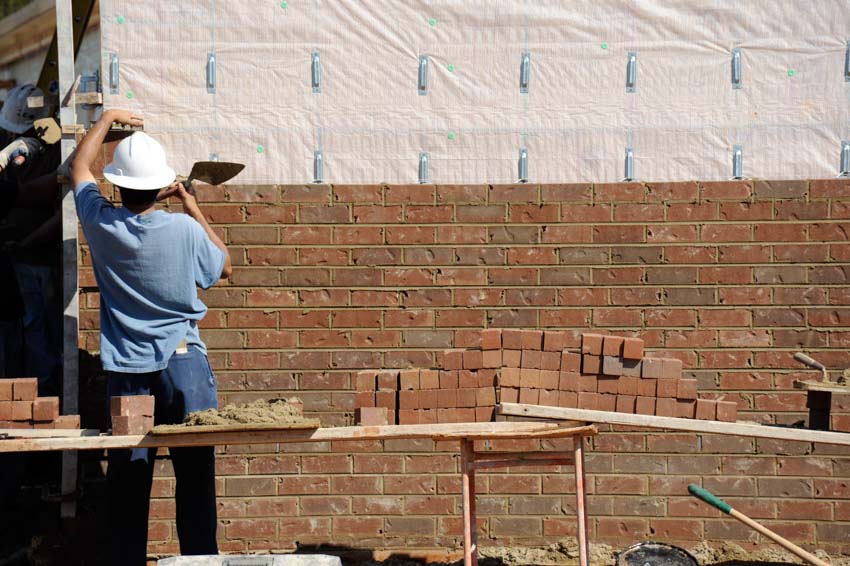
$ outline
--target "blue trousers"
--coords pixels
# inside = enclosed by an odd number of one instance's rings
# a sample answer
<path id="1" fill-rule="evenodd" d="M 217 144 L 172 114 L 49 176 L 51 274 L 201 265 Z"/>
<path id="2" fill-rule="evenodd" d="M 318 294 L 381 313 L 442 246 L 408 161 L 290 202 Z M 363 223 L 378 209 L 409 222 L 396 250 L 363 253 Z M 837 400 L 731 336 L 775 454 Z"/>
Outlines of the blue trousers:
<path id="1" fill-rule="evenodd" d="M 109 513 L 110 566 L 146 565 L 149 506 L 156 449 L 108 450 L 107 486 Z M 138 374 L 110 372 L 108 379 L 108 397 L 128 395 L 155 395 L 155 424 L 179 424 L 188 413 L 218 407 L 215 379 L 205 353 L 191 346 L 187 354 L 173 354 L 166 369 L 157 372 Z M 176 521 L 181 555 L 206 555 L 218 553 L 216 537 L 215 446 L 201 447 L 171 448 L 170 453 L 176 480 Z"/>

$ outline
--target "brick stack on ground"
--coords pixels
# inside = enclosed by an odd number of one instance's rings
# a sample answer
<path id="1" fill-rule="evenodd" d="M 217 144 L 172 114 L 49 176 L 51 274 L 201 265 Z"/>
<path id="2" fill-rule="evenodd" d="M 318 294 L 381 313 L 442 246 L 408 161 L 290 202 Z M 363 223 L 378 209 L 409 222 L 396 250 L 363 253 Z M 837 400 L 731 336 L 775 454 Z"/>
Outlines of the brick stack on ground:
<path id="1" fill-rule="evenodd" d="M 151 431 L 154 425 L 155 397 L 148 395 L 136 395 L 132 396 L 115 396 L 110 399 L 110 410 L 113 435 L 144 435 Z"/>
<path id="2" fill-rule="evenodd" d="M 0 428 L 27 429 L 80 429 L 80 415 L 60 415 L 60 407 L 59 398 L 54 396 L 38 397 L 38 378 L 24 378 L 4 379 L 0 378 Z"/>
<path id="3" fill-rule="evenodd" d="M 569 333 L 559 331 L 504 329 L 488 329 L 481 332 L 481 348 L 453 349 L 437 353 L 438 369 L 382 370 L 362 371 L 355 375 L 357 422 L 364 424 L 423 424 L 465 422 L 487 422 L 493 420 L 496 401 L 637 414 L 734 422 L 737 416 L 736 402 L 699 397 L 697 380 L 684 378 L 682 361 L 676 358 L 644 357 L 644 341 L 639 338 L 589 333 L 581 334 L 581 351 L 568 350 Z"/>

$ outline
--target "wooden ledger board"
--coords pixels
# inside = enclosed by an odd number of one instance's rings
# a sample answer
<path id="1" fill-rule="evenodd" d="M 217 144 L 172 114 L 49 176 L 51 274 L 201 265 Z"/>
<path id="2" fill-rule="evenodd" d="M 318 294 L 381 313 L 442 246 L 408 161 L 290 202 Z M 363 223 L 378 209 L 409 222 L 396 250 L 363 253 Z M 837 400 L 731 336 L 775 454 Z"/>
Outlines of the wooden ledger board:
<path id="1" fill-rule="evenodd" d="M 240 423 L 221 425 L 162 425 L 154 427 L 150 434 L 156 436 L 179 435 L 188 434 L 228 432 L 242 432 L 265 431 L 318 429 L 321 425 L 318 419 L 304 419 L 306 420 L 289 423 Z"/>

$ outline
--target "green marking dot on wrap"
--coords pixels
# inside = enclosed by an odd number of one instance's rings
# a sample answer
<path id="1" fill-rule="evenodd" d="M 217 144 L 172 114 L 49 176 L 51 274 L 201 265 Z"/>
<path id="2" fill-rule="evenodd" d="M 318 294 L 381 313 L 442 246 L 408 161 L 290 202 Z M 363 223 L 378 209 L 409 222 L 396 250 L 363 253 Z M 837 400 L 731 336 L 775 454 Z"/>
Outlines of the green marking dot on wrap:
<path id="1" fill-rule="evenodd" d="M 287 9 L 289 5 L 287 1 L 283 1 L 281 2 L 280 3 L 280 7 L 283 9 Z"/>
<path id="2" fill-rule="evenodd" d="M 264 146 L 262 145 L 257 145 L 256 150 L 259 153 L 263 153 L 265 150 Z"/>
<path id="3" fill-rule="evenodd" d="M 437 20 L 434 18 L 430 18 L 428 21 L 429 25 L 432 26 L 436 26 L 437 24 Z"/>
<path id="4" fill-rule="evenodd" d="M 456 138 L 456 134 L 453 132 L 449 132 L 447 136 L 449 140 L 453 140 Z"/>
<path id="5" fill-rule="evenodd" d="M 602 42 L 601 45 L 601 49 L 606 50 L 608 49 L 608 43 L 606 42 Z"/>
<path id="6" fill-rule="evenodd" d="M 448 64 L 447 69 L 450 72 L 454 72 L 455 70 L 455 65 L 453 64 Z"/>
<path id="7" fill-rule="evenodd" d="M 134 94 L 132 91 L 128 91 L 126 94 L 126 96 L 128 99 L 132 99 L 134 98 Z"/>
<path id="8" fill-rule="evenodd" d="M 126 20 L 124 16 L 123 16 L 120 15 L 116 17 L 116 22 L 119 24 L 124 24 Z"/>
<path id="9" fill-rule="evenodd" d="M 788 76 L 791 77 L 795 76 L 796 72 L 795 69 L 789 69 L 787 72 Z"/>

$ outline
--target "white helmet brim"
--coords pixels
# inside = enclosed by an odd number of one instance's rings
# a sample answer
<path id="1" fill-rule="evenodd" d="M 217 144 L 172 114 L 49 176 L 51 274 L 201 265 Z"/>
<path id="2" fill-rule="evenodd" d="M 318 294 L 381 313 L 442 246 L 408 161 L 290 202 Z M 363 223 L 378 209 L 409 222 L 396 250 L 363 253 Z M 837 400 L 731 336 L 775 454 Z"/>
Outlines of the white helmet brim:
<path id="1" fill-rule="evenodd" d="M 120 187 L 135 190 L 152 190 L 165 188 L 171 184 L 176 178 L 176 174 L 174 170 L 169 167 L 164 167 L 155 175 L 147 177 L 133 177 L 124 175 L 110 164 L 103 169 L 104 177 L 113 184 Z"/>

